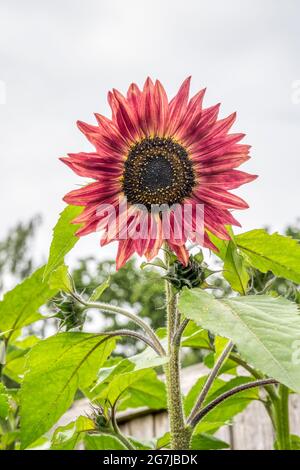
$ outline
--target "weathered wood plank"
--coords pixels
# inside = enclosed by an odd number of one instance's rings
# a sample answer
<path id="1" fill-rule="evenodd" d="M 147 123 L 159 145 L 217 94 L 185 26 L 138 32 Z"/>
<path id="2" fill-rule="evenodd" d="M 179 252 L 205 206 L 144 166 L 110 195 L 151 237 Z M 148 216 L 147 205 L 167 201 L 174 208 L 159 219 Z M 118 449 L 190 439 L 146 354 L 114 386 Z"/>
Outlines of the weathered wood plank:
<path id="1" fill-rule="evenodd" d="M 129 434 L 134 437 L 135 437 L 139 440 L 140 439 L 144 441 L 150 440 L 154 438 L 155 436 L 154 420 L 154 416 L 150 413 L 149 415 L 138 418 L 136 418 L 128 422 L 129 430 Z"/>
<path id="2" fill-rule="evenodd" d="M 168 416 L 166 412 L 162 412 L 164 413 L 158 413 L 155 415 L 154 416 L 154 429 L 155 437 L 162 437 L 169 429 L 168 420 Z"/>
<path id="3" fill-rule="evenodd" d="M 236 416 L 232 428 L 232 434 L 233 438 L 232 447 L 235 450 L 269 450 L 273 448 L 273 442 L 274 440 L 272 426 L 270 419 L 267 414 L 263 405 L 261 402 L 255 401 L 250 404 L 243 413 Z"/>
<path id="4" fill-rule="evenodd" d="M 232 434 L 229 426 L 224 426 L 218 430 L 215 434 L 216 437 L 226 442 L 232 447 Z"/>

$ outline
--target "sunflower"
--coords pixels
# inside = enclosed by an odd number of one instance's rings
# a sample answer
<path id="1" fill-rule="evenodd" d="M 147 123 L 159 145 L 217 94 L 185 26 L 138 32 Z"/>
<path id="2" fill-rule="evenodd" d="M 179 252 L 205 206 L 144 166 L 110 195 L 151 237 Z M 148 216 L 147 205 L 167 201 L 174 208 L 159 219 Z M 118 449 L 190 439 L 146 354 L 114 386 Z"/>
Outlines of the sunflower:
<path id="1" fill-rule="evenodd" d="M 188 262 L 189 256 L 186 246 L 188 240 L 199 243 L 206 247 L 214 248 L 207 234 L 207 230 L 222 239 L 230 239 L 225 225 L 240 225 L 231 213 L 231 209 L 244 209 L 248 207 L 246 202 L 228 191 L 253 180 L 256 176 L 234 169 L 249 159 L 249 145 L 239 144 L 245 134 L 237 133 L 228 134 L 236 118 L 236 113 L 218 121 L 219 104 L 208 108 L 202 106 L 205 89 L 189 99 L 190 76 L 184 81 L 175 97 L 170 102 L 163 87 L 158 80 L 154 83 L 148 77 L 141 91 L 136 84 L 131 84 L 125 97 L 117 90 L 108 93 L 108 101 L 112 111 L 111 119 L 96 113 L 97 125 L 91 125 L 78 121 L 78 126 L 95 148 L 95 152 L 71 154 L 61 160 L 80 176 L 92 178 L 93 182 L 70 192 L 64 197 L 64 201 L 72 205 L 84 206 L 84 211 L 72 222 L 82 224 L 76 235 L 81 236 L 97 231 L 102 231 L 101 246 L 114 240 L 118 240 L 117 269 L 124 265 L 135 252 L 149 260 L 156 256 L 164 241 L 185 266 Z M 197 228 L 195 210 L 199 205 L 203 219 L 203 231 Z M 179 221 L 185 218 L 185 229 L 178 229 Z M 114 221 L 111 214 L 102 208 L 113 207 Z M 193 209 L 186 215 L 185 207 Z"/>

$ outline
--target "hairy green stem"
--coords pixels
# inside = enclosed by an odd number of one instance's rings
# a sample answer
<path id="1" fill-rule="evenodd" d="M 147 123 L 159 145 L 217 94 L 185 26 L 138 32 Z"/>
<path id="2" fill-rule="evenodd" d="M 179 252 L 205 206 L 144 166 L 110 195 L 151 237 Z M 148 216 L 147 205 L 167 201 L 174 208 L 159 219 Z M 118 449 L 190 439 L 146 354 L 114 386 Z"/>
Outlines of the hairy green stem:
<path id="1" fill-rule="evenodd" d="M 122 336 L 131 337 L 143 342 L 148 346 L 152 348 L 158 355 L 160 355 L 160 351 L 159 351 L 154 343 L 148 338 L 142 334 L 139 333 L 135 331 L 124 329 L 121 330 L 109 331 L 100 334 L 102 335 L 106 335 L 111 337 Z"/>
<path id="2" fill-rule="evenodd" d="M 116 436 L 123 444 L 128 450 L 135 450 L 135 448 L 131 443 L 127 437 L 120 431 L 117 421 L 116 414 L 116 412 L 117 400 L 112 408 L 112 415 L 111 417 L 112 421 L 112 425 L 114 432 Z"/>
<path id="3" fill-rule="evenodd" d="M 276 431 L 276 439 L 278 450 L 291 450 L 290 428 L 289 425 L 289 390 L 285 385 L 279 384 L 279 392 L 278 399 L 273 403 L 274 413 L 274 419 Z"/>
<path id="4" fill-rule="evenodd" d="M 166 290 L 167 316 L 168 357 L 169 355 L 169 362 L 166 364 L 165 369 L 167 392 L 169 420 L 171 439 L 171 448 L 174 450 L 184 450 L 189 449 L 189 444 L 191 436 L 191 432 L 189 428 L 186 428 L 183 407 L 180 380 L 180 344 L 174 340 L 180 319 L 180 318 L 177 306 L 177 295 L 173 290 L 171 285 L 167 280 L 165 284 Z M 165 261 L 167 266 L 169 266 L 168 254 L 166 252 Z"/>

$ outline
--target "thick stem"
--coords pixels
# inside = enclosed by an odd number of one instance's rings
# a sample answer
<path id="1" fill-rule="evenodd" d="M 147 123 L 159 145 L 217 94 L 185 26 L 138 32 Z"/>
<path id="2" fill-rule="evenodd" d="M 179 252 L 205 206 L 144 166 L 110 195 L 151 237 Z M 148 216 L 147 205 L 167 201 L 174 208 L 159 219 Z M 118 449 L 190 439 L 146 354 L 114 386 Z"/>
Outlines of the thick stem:
<path id="1" fill-rule="evenodd" d="M 217 360 L 208 377 L 196 402 L 194 406 L 188 419 L 188 423 L 190 423 L 196 415 L 202 406 L 207 395 L 224 362 L 225 362 L 228 356 L 234 345 L 233 342 L 229 341 Z"/>
<path id="2" fill-rule="evenodd" d="M 169 420 L 171 439 L 171 448 L 174 450 L 184 450 L 189 449 L 189 445 L 191 434 L 190 429 L 185 426 L 184 412 L 183 410 L 180 380 L 180 345 L 174 339 L 179 320 L 179 315 L 177 307 L 177 294 L 174 293 L 170 284 L 166 280 L 167 325 L 168 349 L 169 362 L 165 365 L 166 384 L 167 388 L 168 406 Z M 168 267 L 168 256 L 166 253 L 166 264 Z"/>
<path id="3" fill-rule="evenodd" d="M 273 402 L 274 410 L 274 417 L 276 432 L 276 439 L 278 450 L 291 450 L 290 430 L 289 425 L 289 390 L 285 385 L 279 384 L 279 395 L 277 401 Z"/>

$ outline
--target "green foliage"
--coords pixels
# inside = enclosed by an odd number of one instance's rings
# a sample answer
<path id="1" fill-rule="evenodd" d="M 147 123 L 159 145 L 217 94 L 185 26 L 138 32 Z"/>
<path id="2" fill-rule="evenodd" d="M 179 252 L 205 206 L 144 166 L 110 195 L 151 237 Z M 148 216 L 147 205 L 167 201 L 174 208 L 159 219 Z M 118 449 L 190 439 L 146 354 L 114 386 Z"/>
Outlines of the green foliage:
<path id="1" fill-rule="evenodd" d="M 275 233 L 271 235 L 264 230 L 260 229 L 244 233 L 235 237 L 235 241 L 238 247 L 251 265 L 264 273 L 271 270 L 276 276 L 285 278 L 300 284 L 300 245 L 296 240 Z"/>
<path id="2" fill-rule="evenodd" d="M 218 450 L 230 448 L 229 444 L 217 438 L 210 434 L 206 433 L 193 433 L 191 440 L 191 450 Z M 167 432 L 162 436 L 157 439 L 156 444 L 156 449 L 166 448 L 170 448 L 170 432 Z"/>
<path id="3" fill-rule="evenodd" d="M 300 450 L 300 436 L 292 434 L 290 437 L 291 439 L 291 446 L 292 450 Z"/>
<path id="4" fill-rule="evenodd" d="M 44 272 L 44 277 L 46 278 L 53 271 L 63 264 L 65 255 L 71 250 L 78 240 L 78 238 L 75 234 L 80 225 L 70 223 L 82 212 L 83 208 L 76 206 L 67 206 L 61 213 L 58 221 L 53 230 L 53 236 L 49 254 L 48 262 Z"/>
<path id="5" fill-rule="evenodd" d="M 184 331 L 181 344 L 183 347 L 198 348 L 211 349 L 211 344 L 209 336 L 207 330 L 200 328 L 195 323 L 190 321 Z"/>
<path id="6" fill-rule="evenodd" d="M 245 295 L 247 290 L 248 283 L 250 278 L 247 268 L 246 262 L 244 258 L 239 254 L 237 246 L 234 237 L 230 240 L 222 240 L 210 234 L 210 238 L 219 251 L 216 254 L 224 261 L 223 272 L 224 278 L 228 281 L 232 289 L 238 292 L 243 295 Z"/>
<path id="7" fill-rule="evenodd" d="M 111 435 L 103 434 L 95 435 L 91 435 L 87 434 L 85 437 L 84 441 L 86 450 L 127 450 L 127 449 L 124 444 L 122 444 L 120 440 L 116 437 Z"/>
<path id="8" fill-rule="evenodd" d="M 82 442 L 84 438 L 86 433 L 90 431 L 94 431 L 95 427 L 94 423 L 90 418 L 83 416 L 79 416 L 76 420 L 64 426 L 61 426 L 56 429 L 52 437 L 51 450 L 72 450 L 76 449 L 78 445 Z"/>
<path id="9" fill-rule="evenodd" d="M 229 444 L 211 435 L 204 433 L 197 433 L 199 434 L 195 434 L 192 436 L 191 445 L 191 449 L 194 450 L 216 450 L 227 449 L 231 446 Z"/>
<path id="10" fill-rule="evenodd" d="M 9 397 L 6 389 L 4 385 L 0 382 L 0 418 L 5 419 L 8 417 L 9 407 Z"/>
<path id="11" fill-rule="evenodd" d="M 40 342 L 33 347 L 28 358 L 27 369 L 21 389 L 21 436 L 22 448 L 25 448 L 45 433 L 70 406 L 74 398 L 75 393 L 78 388 L 87 388 L 95 379 L 98 371 L 112 351 L 115 345 L 115 340 L 110 338 L 92 334 L 78 333 L 63 333 L 49 338 Z M 31 397 L 34 389 L 34 401 Z"/>
<path id="12" fill-rule="evenodd" d="M 94 302 L 98 300 L 102 295 L 105 290 L 109 287 L 110 283 L 110 275 L 107 279 L 97 287 L 94 290 L 91 295 L 89 299 L 89 302 Z"/>
<path id="13" fill-rule="evenodd" d="M 158 258 L 152 263 L 143 263 L 143 268 L 150 265 L 150 269 L 138 270 L 133 260 L 115 274 L 113 261 L 98 262 L 95 258 L 81 260 L 70 276 L 63 259 L 78 240 L 75 234 L 78 226 L 70 223 L 83 208 L 67 206 L 54 229 L 48 264 L 34 273 L 6 295 L 0 303 L 0 339 L 6 361 L 1 365 L 0 400 L 0 449 L 17 449 L 21 448 L 36 449 L 49 447 L 50 430 L 78 396 L 86 395 L 92 402 L 94 411 L 52 431 L 51 450 L 72 450 L 84 445 L 87 450 L 124 450 L 126 441 L 117 437 L 112 425 L 112 404 L 120 411 L 129 408 L 146 407 L 153 409 L 167 409 L 166 386 L 157 375 L 168 359 L 160 357 L 149 347 L 129 358 L 109 357 L 115 346 L 115 340 L 104 335 L 81 333 L 87 319 L 83 307 L 68 294 L 75 287 L 86 300 L 107 302 L 123 307 L 131 306 L 137 314 L 149 320 L 167 350 L 166 330 L 162 327 L 165 322 L 165 302 L 161 272 L 167 266 Z M 264 295 L 247 295 L 266 291 L 275 295 L 280 293 L 300 303 L 299 282 L 299 244 L 294 240 L 277 234 L 269 235 L 265 230 L 254 230 L 225 241 L 212 238 L 219 251 L 218 255 L 224 263 L 223 276 L 211 278 L 212 286 L 220 288 L 221 301 L 194 286 L 208 287 L 204 279 L 211 273 L 200 254 L 192 258 L 193 263 L 186 269 L 172 256 L 174 270 L 168 273 L 169 279 L 178 288 L 188 285 L 181 296 L 180 312 L 191 320 L 182 334 L 183 358 L 202 358 L 202 349 L 211 351 L 205 358 L 205 364 L 212 367 L 226 345 L 228 338 L 232 338 L 241 357 L 255 370 L 276 378 L 293 390 L 300 391 L 299 361 L 300 317 L 295 304 L 282 299 Z M 197 424 L 192 437 L 192 449 L 226 449 L 229 445 L 211 435 L 246 408 L 251 401 L 259 399 L 259 391 L 254 388 L 229 397 L 212 410 Z M 0 243 L 0 283 L 4 270 L 20 278 L 31 271 L 34 263 L 26 254 L 27 242 L 34 230 L 34 226 L 19 227 L 16 234 L 11 233 L 7 244 Z M 253 380 L 253 376 L 243 377 L 237 376 L 236 363 L 228 358 L 220 370 L 204 402 L 204 406 L 222 394 L 237 386 Z M 52 315 L 45 322 L 68 331 L 42 340 L 36 337 L 31 324 L 42 317 L 38 310 L 46 304 Z M 184 405 L 186 416 L 190 413 L 206 380 L 207 375 L 197 380 L 185 398 Z M 124 325 L 117 315 L 103 327 L 112 330 Z M 128 441 L 137 449 L 151 449 L 151 443 L 141 443 L 129 436 Z M 158 447 L 169 445 L 170 437 L 168 433 L 156 442 Z M 56 298 L 57 312 L 54 319 L 50 300 L 60 291 Z M 292 447 L 299 449 L 299 436 L 291 435 Z M 127 345 L 117 353 L 128 354 L 129 340 L 121 340 Z M 11 263 L 3 254 L 6 246 L 10 249 Z M 30 336 L 17 340 L 23 328 Z M 243 296 L 225 298 L 232 293 L 231 288 Z M 226 382 L 221 374 L 226 373 L 235 376 Z M 131 339 L 132 351 L 137 352 L 136 341 Z M 289 233 L 296 238 L 299 234 L 294 227 Z M 270 407 L 269 397 L 264 395 L 264 402 Z M 20 415 L 21 409 L 21 436 L 19 427 Z M 133 328 L 129 321 L 125 328 Z"/>
<path id="14" fill-rule="evenodd" d="M 97 401 L 104 405 L 108 403 L 113 405 L 118 401 L 120 401 L 118 409 L 136 408 L 142 406 L 146 406 L 152 409 L 162 409 L 166 408 L 166 392 L 164 383 L 158 379 L 155 372 L 150 369 L 135 370 L 114 375 L 107 384 L 105 381 L 102 385 L 102 391 L 96 395 Z"/>
<path id="15" fill-rule="evenodd" d="M 72 285 L 70 276 L 68 272 L 68 268 L 66 265 L 62 264 L 62 265 L 52 272 L 49 278 L 49 285 L 51 289 L 55 290 L 59 290 L 67 292 L 71 292 L 72 290 Z"/>
<path id="16" fill-rule="evenodd" d="M 12 380 L 17 383 L 21 382 L 25 372 L 26 356 L 30 351 L 32 346 L 33 346 L 40 340 L 34 336 L 29 336 L 24 340 L 20 341 L 16 341 L 8 345 L 6 353 L 6 361 L 5 366 L 3 370 L 3 374 L 8 377 Z"/>
<path id="17" fill-rule="evenodd" d="M 57 293 L 57 289 L 51 289 L 47 283 L 43 282 L 43 277 L 44 267 L 41 267 L 30 276 L 12 290 L 6 293 L 3 299 L 0 303 L 0 328 L 2 331 L 13 330 L 5 336 L 10 337 L 13 332 L 42 318 L 43 318 L 37 310 Z"/>
<path id="18" fill-rule="evenodd" d="M 216 334 L 232 339 L 242 357 L 259 370 L 271 377 L 276 379 L 296 391 L 300 392 L 300 384 L 299 365 L 293 360 L 295 352 L 292 345 L 300 340 L 300 317 L 296 304 L 281 298 L 274 298 L 267 296 L 249 296 L 218 300 L 211 295 L 199 289 L 185 290 L 180 298 L 180 308 L 187 318 L 191 318 L 201 326 Z"/>
<path id="19" fill-rule="evenodd" d="M 251 389 L 242 392 L 235 396 L 224 401 L 211 411 L 204 418 L 198 425 L 196 429 L 197 433 L 207 432 L 212 433 L 216 432 L 219 428 L 230 422 L 236 415 L 244 410 L 248 406 L 250 402 L 258 398 L 258 393 L 257 389 Z M 251 381 L 251 378 L 247 377 L 236 377 L 226 382 L 219 378 L 215 380 L 203 404 L 206 405 L 220 395 L 237 386 Z M 185 398 L 184 405 L 186 416 L 189 415 L 207 379 L 207 376 L 203 376 L 198 379 Z"/>

